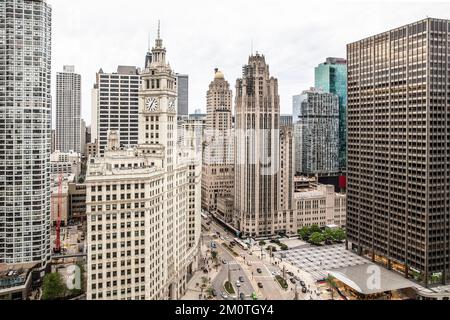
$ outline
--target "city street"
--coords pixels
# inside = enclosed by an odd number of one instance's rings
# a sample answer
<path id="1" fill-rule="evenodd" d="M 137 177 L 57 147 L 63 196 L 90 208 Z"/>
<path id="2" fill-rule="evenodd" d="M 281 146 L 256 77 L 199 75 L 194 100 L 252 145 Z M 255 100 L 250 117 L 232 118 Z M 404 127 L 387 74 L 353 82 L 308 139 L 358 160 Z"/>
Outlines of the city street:
<path id="1" fill-rule="evenodd" d="M 268 252 L 264 252 L 261 258 L 261 247 L 255 246 L 250 250 L 245 250 L 237 245 L 232 248 L 240 257 L 234 257 L 230 251 L 222 245 L 225 243 L 228 244 L 233 240 L 235 236 L 224 229 L 224 228 L 213 221 L 210 225 L 211 231 L 204 236 L 204 243 L 209 245 L 213 242 L 217 243 L 217 248 L 220 263 L 224 260 L 228 262 L 231 272 L 231 279 L 234 286 L 240 276 L 244 276 L 245 280 L 240 291 L 246 295 L 246 299 L 249 299 L 252 293 L 256 292 L 260 300 L 295 300 L 295 285 L 289 282 L 289 276 L 287 280 L 289 287 L 287 290 L 282 289 L 275 279 L 274 272 L 282 276 L 282 270 L 279 266 L 275 265 L 275 259 L 270 259 Z M 213 281 L 213 285 L 219 295 L 224 291 L 223 284 L 228 279 L 228 265 L 222 264 L 219 272 L 217 276 Z M 299 274 L 298 270 L 292 270 L 286 266 L 286 271 L 292 271 L 296 275 L 304 278 L 306 285 L 315 290 L 315 283 L 310 277 L 306 277 L 304 273 Z M 310 299 L 310 294 L 302 294 L 300 284 L 297 285 L 299 300 Z M 219 234 L 222 239 L 227 238 L 227 240 L 215 239 L 212 237 Z M 262 284 L 263 288 L 259 288 L 258 284 Z M 315 296 L 313 298 L 317 299 L 319 297 Z M 261 273 L 257 272 L 259 268 Z"/>

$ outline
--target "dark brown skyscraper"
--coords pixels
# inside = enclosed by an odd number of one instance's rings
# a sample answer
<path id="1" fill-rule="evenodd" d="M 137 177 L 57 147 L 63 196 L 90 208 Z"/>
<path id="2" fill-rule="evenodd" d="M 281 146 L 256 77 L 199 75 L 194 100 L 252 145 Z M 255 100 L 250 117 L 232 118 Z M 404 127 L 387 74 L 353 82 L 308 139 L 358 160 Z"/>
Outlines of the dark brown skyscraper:
<path id="1" fill-rule="evenodd" d="M 450 193 L 450 24 L 448 20 L 426 19 L 348 45 L 348 236 L 352 247 L 360 252 L 427 285 L 449 282 Z"/>

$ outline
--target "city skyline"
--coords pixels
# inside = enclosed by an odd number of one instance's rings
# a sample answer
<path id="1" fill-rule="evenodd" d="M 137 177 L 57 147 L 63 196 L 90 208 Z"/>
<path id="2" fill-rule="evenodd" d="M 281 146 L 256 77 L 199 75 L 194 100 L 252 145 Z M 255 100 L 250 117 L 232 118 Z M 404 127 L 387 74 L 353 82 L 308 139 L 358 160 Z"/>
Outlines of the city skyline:
<path id="1" fill-rule="evenodd" d="M 0 0 L 0 257 L 0 300 L 207 300 L 234 301 L 323 300 L 450 300 L 450 19 L 417 16 L 421 5 L 400 0 L 394 6 L 382 1 L 361 5 L 350 2 L 311 4 L 274 4 L 268 0 L 221 4 L 170 2 L 156 4 L 135 0 L 120 12 L 116 0 L 100 8 L 97 1 L 90 7 L 80 0 L 75 8 L 89 11 L 82 17 L 52 7 L 53 0 Z M 65 60 L 61 67 L 53 66 L 62 53 L 76 54 L 80 62 Z M 53 21 L 65 15 L 73 33 Z M 65 42 L 58 35 L 62 30 L 73 45 L 55 49 Z M 97 62 L 94 82 L 89 83 L 90 67 Z M 390 21 L 400 3 L 403 15 Z M 94 22 L 90 10 L 102 9 Z M 91 30 L 79 34 L 81 22 Z M 248 51 L 242 43 L 251 38 Z M 145 42 L 140 36 L 149 29 Z M 337 52 L 343 41 L 344 53 Z M 128 63 L 138 54 L 139 61 Z M 264 40 L 253 37 L 264 33 Z"/>
<path id="2" fill-rule="evenodd" d="M 403 1 L 392 4 L 384 1 L 373 3 L 366 1 L 351 2 L 339 1 L 325 1 L 317 4 L 288 2 L 281 9 L 278 4 L 265 1 L 228 2 L 224 4 L 213 4 L 201 1 L 196 7 L 176 0 L 155 4 L 137 0 L 129 2 L 125 8 L 117 1 L 108 1 L 108 10 L 101 10 L 102 2 L 72 2 L 48 0 L 55 13 L 52 70 L 52 84 L 55 83 L 56 72 L 64 65 L 74 65 L 83 78 L 82 116 L 87 125 L 91 124 L 91 108 L 90 91 L 95 81 L 95 73 L 101 68 L 108 72 L 116 69 L 117 65 L 128 65 L 143 68 L 143 57 L 148 49 L 148 39 L 156 36 L 157 21 L 161 19 L 161 33 L 172 50 L 169 58 L 175 72 L 190 75 L 190 114 L 197 108 L 205 112 L 204 89 L 210 82 L 209 74 L 217 67 L 225 73 L 232 84 L 239 77 L 243 65 L 240 57 L 250 55 L 253 42 L 253 51 L 263 53 L 271 62 L 273 72 L 277 74 L 280 82 L 281 114 L 290 113 L 292 96 L 314 85 L 314 68 L 327 57 L 346 57 L 346 44 L 429 16 L 440 18 L 442 13 L 450 10 L 450 4 L 436 3 L 432 6 L 424 1 L 411 3 L 406 8 Z M 246 13 L 255 8 L 259 14 L 250 16 Z M 226 17 L 231 15 L 235 17 L 228 23 Z M 262 17 L 272 17 L 262 24 Z M 338 9 L 339 15 L 331 14 Z M 402 16 L 397 14 L 402 7 Z M 56 89 L 52 85 L 52 96 Z M 109 30 L 102 34 L 100 30 Z M 245 34 L 238 32 L 245 29 Z"/>

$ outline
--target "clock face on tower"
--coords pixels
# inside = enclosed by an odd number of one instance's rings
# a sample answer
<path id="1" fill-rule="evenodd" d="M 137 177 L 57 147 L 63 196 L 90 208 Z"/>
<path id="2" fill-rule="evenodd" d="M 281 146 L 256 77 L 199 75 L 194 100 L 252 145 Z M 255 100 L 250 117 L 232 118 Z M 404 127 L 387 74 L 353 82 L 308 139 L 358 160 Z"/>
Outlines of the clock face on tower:
<path id="1" fill-rule="evenodd" d="M 171 112 L 176 112 L 176 98 L 170 98 L 168 104 L 168 111 Z"/>
<path id="2" fill-rule="evenodd" d="M 159 109 L 159 102 L 157 98 L 154 98 L 150 97 L 146 99 L 146 103 L 145 106 L 147 111 L 158 111 Z"/>

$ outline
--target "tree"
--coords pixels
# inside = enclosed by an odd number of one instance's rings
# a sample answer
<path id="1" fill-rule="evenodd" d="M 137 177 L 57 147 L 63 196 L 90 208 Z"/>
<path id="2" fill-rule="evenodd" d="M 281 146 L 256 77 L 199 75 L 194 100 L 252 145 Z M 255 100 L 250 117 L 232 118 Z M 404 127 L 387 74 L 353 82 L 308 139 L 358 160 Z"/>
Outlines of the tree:
<path id="1" fill-rule="evenodd" d="M 317 225 L 313 225 L 312 227 L 311 225 L 310 232 L 311 234 L 316 233 L 322 233 L 322 229 Z"/>
<path id="2" fill-rule="evenodd" d="M 323 234 L 324 238 L 327 243 L 331 242 L 331 241 L 335 240 L 335 233 L 332 229 L 328 228 L 323 232 Z"/>
<path id="3" fill-rule="evenodd" d="M 330 276 L 328 276 L 328 278 L 326 280 L 330 287 L 332 300 L 334 300 L 334 290 L 337 286 L 335 280 L 334 282 L 334 277 Z"/>
<path id="4" fill-rule="evenodd" d="M 63 281 L 62 276 L 58 273 L 49 273 L 51 274 L 47 274 L 44 278 L 43 285 L 43 290 L 42 299 L 45 300 L 56 300 L 64 298 L 66 291 L 66 286 Z"/>
<path id="5" fill-rule="evenodd" d="M 212 251 L 211 254 L 211 256 L 214 262 L 216 262 L 218 258 L 218 252 L 216 251 Z"/>
<path id="6" fill-rule="evenodd" d="M 341 229 L 338 229 L 333 232 L 333 237 L 335 241 L 341 242 L 345 240 L 346 240 L 347 236 L 345 231 Z"/>
<path id="7" fill-rule="evenodd" d="M 304 227 L 298 230 L 299 237 L 303 240 L 307 241 L 309 238 L 311 234 L 310 229 L 309 227 Z"/>
<path id="8" fill-rule="evenodd" d="M 208 287 L 209 279 L 206 277 L 202 277 L 201 281 L 202 279 L 201 292 L 203 293 L 204 290 Z"/>
<path id="9" fill-rule="evenodd" d="M 259 244 L 261 247 L 265 246 L 266 244 L 266 242 L 264 241 L 260 241 Z"/>
<path id="10" fill-rule="evenodd" d="M 320 245 L 325 241 L 325 237 L 320 233 L 318 232 L 316 232 L 312 234 L 309 239 L 310 243 L 314 244 L 315 245 Z"/>

